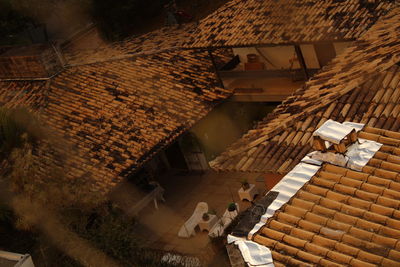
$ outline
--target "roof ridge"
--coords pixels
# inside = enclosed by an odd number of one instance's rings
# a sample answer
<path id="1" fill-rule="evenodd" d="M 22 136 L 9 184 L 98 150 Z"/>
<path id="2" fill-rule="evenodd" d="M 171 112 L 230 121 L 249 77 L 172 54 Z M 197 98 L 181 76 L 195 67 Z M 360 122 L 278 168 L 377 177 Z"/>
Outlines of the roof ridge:
<path id="1" fill-rule="evenodd" d="M 146 51 L 134 54 L 117 56 L 110 58 L 109 58 L 102 60 L 90 61 L 81 63 L 71 64 L 66 63 L 66 67 L 73 67 L 89 65 L 100 63 L 109 62 L 127 59 L 139 57 L 150 56 L 157 54 L 167 53 L 180 50 L 187 50 L 189 49 L 184 49 L 180 47 L 173 47 L 171 48 L 166 48 L 162 50 L 154 50 Z M 196 49 L 191 49 L 194 50 Z"/>
<path id="2" fill-rule="evenodd" d="M 205 20 L 209 17 L 215 16 L 215 15 L 220 13 L 236 5 L 237 5 L 242 2 L 247 1 L 255 1 L 253 0 L 231 0 L 226 3 L 213 12 L 206 16 L 205 18 L 201 19 L 201 21 Z"/>
<path id="3" fill-rule="evenodd" d="M 134 57 L 137 56 L 150 55 L 167 51 L 182 49 L 184 43 L 190 36 L 196 28 L 196 23 L 187 23 L 180 27 L 169 27 L 165 26 L 155 30 L 135 36 L 132 36 L 120 41 L 103 44 L 96 48 L 86 49 L 81 49 L 77 51 L 62 51 L 62 53 L 67 62 L 67 66 L 77 66 L 110 61 Z M 187 34 L 181 38 L 175 34 L 171 42 L 170 37 L 171 33 L 182 33 L 182 30 Z M 144 40 L 149 40 L 151 49 L 147 50 L 142 48 L 145 46 Z M 79 55 L 83 56 L 83 60 L 71 64 L 71 61 L 75 62 L 74 57 Z M 107 51 L 115 51 L 116 54 L 107 55 Z M 100 53 L 102 57 L 97 59 L 94 55 Z M 167 45 L 164 47 L 158 47 L 163 43 Z M 161 36 L 165 40 L 159 40 Z M 125 48 L 129 51 L 124 51 Z M 130 44 L 134 46 L 129 47 Z M 84 53 L 91 53 L 88 55 Z"/>
<path id="4" fill-rule="evenodd" d="M 196 36 L 191 38 L 185 45 L 191 47 L 231 47 L 272 44 L 305 43 L 312 43 L 316 41 L 325 41 L 356 40 L 372 26 L 379 17 L 384 15 L 394 7 L 394 0 L 375 1 L 375 3 L 363 3 L 367 1 L 359 1 L 347 0 L 343 1 L 327 0 L 292 1 L 288 0 L 247 0 L 245 1 L 235 1 L 222 7 L 199 22 L 199 27 L 195 32 Z M 296 14 L 290 13 L 296 10 Z"/>

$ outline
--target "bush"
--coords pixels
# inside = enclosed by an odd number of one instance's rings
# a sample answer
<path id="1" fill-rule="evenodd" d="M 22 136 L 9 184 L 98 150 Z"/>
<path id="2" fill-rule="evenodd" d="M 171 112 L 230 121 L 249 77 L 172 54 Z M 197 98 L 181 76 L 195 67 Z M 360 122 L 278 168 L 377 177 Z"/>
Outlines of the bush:
<path id="1" fill-rule="evenodd" d="M 86 213 L 82 213 L 78 210 L 73 210 L 63 215 L 71 219 L 70 225 L 73 231 L 78 233 L 82 237 L 89 241 L 99 249 L 118 261 L 124 266 L 171 266 L 168 264 L 162 264 L 161 261 L 164 252 L 155 250 L 151 250 L 142 246 L 137 238 L 135 233 L 137 225 L 134 219 L 126 217 L 118 208 L 109 204 L 105 204 L 90 214 Z"/>
<path id="2" fill-rule="evenodd" d="M 21 36 L 17 35 L 22 32 L 27 28 L 35 22 L 29 17 L 24 15 L 17 11 L 13 9 L 11 1 L 7 0 L 0 0 L 0 45 L 4 45 L 23 44 L 29 42 L 29 40 L 24 40 Z"/>
<path id="3" fill-rule="evenodd" d="M 162 13 L 163 9 L 163 5 L 165 1 L 157 0 L 147 1 L 149 0 L 120 0 L 117 5 L 115 2 L 107 0 L 97 0 L 93 2 L 90 13 L 101 31 L 104 37 L 110 40 L 120 40 L 130 35 L 134 32 L 142 28 L 144 24 L 148 24 L 152 22 L 154 18 Z"/>

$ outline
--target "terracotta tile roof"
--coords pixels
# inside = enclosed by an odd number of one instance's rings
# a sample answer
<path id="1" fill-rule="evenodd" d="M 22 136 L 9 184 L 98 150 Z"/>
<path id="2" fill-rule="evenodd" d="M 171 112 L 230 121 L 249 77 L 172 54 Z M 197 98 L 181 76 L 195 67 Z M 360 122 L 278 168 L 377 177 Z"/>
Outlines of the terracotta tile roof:
<path id="1" fill-rule="evenodd" d="M 304 0 L 300 1 L 286 0 L 234 0 L 229 2 L 200 22 L 197 29 L 185 45 L 189 47 L 232 47 L 258 45 L 298 43 L 340 40 L 352 40 L 357 39 L 365 33 L 375 22 L 380 16 L 384 15 L 395 6 L 395 1 L 389 0 L 378 1 L 356 0 Z"/>
<path id="2" fill-rule="evenodd" d="M 36 112 L 45 106 L 47 102 L 47 98 L 48 90 L 49 83 L 45 81 L 32 81 L 10 82 L 0 81 L 0 105 L 8 108 L 12 108 L 20 106 L 24 106 L 28 107 L 32 111 Z"/>
<path id="3" fill-rule="evenodd" d="M 77 49 L 72 46 L 67 46 L 62 50 L 66 65 L 71 66 L 90 64 L 100 62 L 130 58 L 135 56 L 139 56 L 155 54 L 162 52 L 169 52 L 183 49 L 183 44 L 191 35 L 196 27 L 193 23 L 189 24 L 184 24 L 179 27 L 166 27 L 138 36 L 131 37 L 124 40 L 125 41 L 110 43 L 101 45 L 95 49 Z M 212 51 L 217 67 L 221 67 L 233 58 L 234 56 L 232 49 L 219 48 Z"/>
<path id="4" fill-rule="evenodd" d="M 78 50 L 74 48 L 67 47 L 63 50 L 64 56 L 68 65 L 78 65 L 105 61 L 115 59 L 120 59 L 130 57 L 137 55 L 147 55 L 181 48 L 183 43 L 192 33 L 195 28 L 195 24 L 184 24 L 180 27 L 166 27 L 138 36 L 131 37 L 119 42 L 101 45 L 95 49 Z"/>
<path id="5" fill-rule="evenodd" d="M 400 164 L 400 133 L 367 126 L 359 134 L 360 138 L 377 141 L 383 144 L 381 148 L 360 172 L 346 168 L 324 163 L 322 167 L 296 194 L 290 201 L 279 209 L 253 237 L 254 241 L 271 249 L 275 266 L 286 266 L 290 265 L 301 266 L 313 265 L 324 266 L 400 266 L 400 260 Z"/>
<path id="6" fill-rule="evenodd" d="M 96 181 L 96 187 L 106 193 L 124 177 L 141 166 L 158 152 L 164 148 L 204 116 L 218 103 L 232 93 L 219 87 L 208 53 L 199 51 L 180 50 L 130 58 L 70 67 L 50 80 L 43 109 L 40 114 L 44 121 L 78 148 L 78 152 L 67 161 L 71 167 L 68 175 L 78 177 L 89 172 Z M 32 101 L 40 102 L 44 83 L 28 82 L 1 82 L 0 102 L 12 101 L 13 91 L 20 95 L 28 94 Z"/>
<path id="7" fill-rule="evenodd" d="M 400 70 L 397 64 L 400 60 L 400 14 L 399 10 L 394 10 L 369 30 L 364 37 L 325 67 L 293 95 L 287 99 L 262 121 L 258 125 L 255 129 L 250 131 L 218 157 L 210 163 L 216 170 L 233 170 L 263 172 L 274 172 L 285 173 L 294 167 L 304 155 L 311 151 L 310 138 L 313 131 L 329 118 L 340 122 L 347 121 L 362 122 L 368 125 L 396 131 L 400 129 L 400 111 L 398 103 L 400 92 Z"/>
<path id="8" fill-rule="evenodd" d="M 45 79 L 54 75 L 62 70 L 62 63 L 60 60 L 58 53 L 52 45 L 40 45 L 34 45 L 18 47 L 0 47 L 0 80 L 5 79 Z"/>

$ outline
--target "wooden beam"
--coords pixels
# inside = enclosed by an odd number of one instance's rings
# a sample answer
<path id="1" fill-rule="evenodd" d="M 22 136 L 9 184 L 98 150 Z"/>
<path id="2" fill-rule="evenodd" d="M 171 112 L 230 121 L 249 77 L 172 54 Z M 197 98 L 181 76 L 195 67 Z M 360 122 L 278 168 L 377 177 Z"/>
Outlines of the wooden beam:
<path id="1" fill-rule="evenodd" d="M 306 80 L 310 79 L 309 78 L 309 75 L 307 69 L 303 55 L 301 51 L 301 49 L 299 45 L 295 45 L 295 51 L 301 67 L 303 71 Z"/>
<path id="2" fill-rule="evenodd" d="M 264 42 L 258 43 L 243 44 L 227 45 L 197 46 L 193 46 L 187 45 L 181 49 L 189 50 L 198 49 L 198 50 L 211 49 L 233 48 L 252 48 L 256 47 L 260 48 L 267 47 L 288 46 L 301 45 L 310 45 L 322 43 L 333 42 L 331 43 L 340 42 L 353 42 L 357 40 L 358 39 L 352 38 L 348 38 L 350 39 L 343 38 L 345 39 L 329 39 L 318 41 L 309 41 L 293 42 L 289 42 L 267 43 L 262 43 Z"/>
<path id="3" fill-rule="evenodd" d="M 294 76 L 297 78 L 298 77 L 302 77 L 303 73 L 302 69 L 298 68 L 300 69 L 295 69 L 291 70 L 287 69 L 269 70 L 259 70 L 249 71 L 239 70 L 223 71 L 219 71 L 221 78 L 274 78 L 281 77 L 290 78 Z M 316 69 L 312 68 L 314 69 L 307 69 L 308 73 L 312 75 L 316 73 L 321 69 Z"/>
<path id="4" fill-rule="evenodd" d="M 219 81 L 221 87 L 224 88 L 224 85 L 219 73 L 219 71 L 215 62 L 215 60 L 214 56 L 209 48 L 208 50 L 207 50 L 213 65 L 215 73 L 217 77 L 217 78 Z"/>

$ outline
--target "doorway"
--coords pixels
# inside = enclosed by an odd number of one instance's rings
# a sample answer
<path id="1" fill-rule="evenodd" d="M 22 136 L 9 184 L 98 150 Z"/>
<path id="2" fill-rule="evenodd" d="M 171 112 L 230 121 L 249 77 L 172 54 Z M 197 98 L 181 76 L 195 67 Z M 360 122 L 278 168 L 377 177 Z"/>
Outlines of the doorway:
<path id="1" fill-rule="evenodd" d="M 170 166 L 173 169 L 184 170 L 188 170 L 188 167 L 186 163 L 185 158 L 183 154 L 179 145 L 179 142 L 174 142 L 171 146 L 166 149 L 165 152 L 167 158 Z"/>

